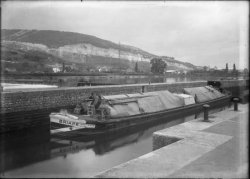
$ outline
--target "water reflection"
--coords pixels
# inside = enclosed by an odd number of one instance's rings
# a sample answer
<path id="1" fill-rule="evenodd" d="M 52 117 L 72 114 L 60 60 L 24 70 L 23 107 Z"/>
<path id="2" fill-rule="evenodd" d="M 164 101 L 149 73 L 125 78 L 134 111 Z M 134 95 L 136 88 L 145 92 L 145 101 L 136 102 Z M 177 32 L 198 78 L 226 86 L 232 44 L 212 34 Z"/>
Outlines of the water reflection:
<path id="1" fill-rule="evenodd" d="M 13 134 L 8 133 L 4 134 L 1 135 L 1 142 L 0 140 L 1 151 L 0 155 L 1 155 L 0 169 L 1 173 L 8 170 L 22 167 L 28 165 L 32 163 L 36 163 L 43 160 L 51 158 L 50 157 L 50 149 L 48 144 L 50 139 L 49 129 L 39 129 L 41 130 L 32 131 L 26 132 L 28 131 L 24 131 Z"/>
<path id="2" fill-rule="evenodd" d="M 142 126 L 130 128 L 122 131 L 109 133 L 95 138 L 90 138 L 81 136 L 77 137 L 57 136 L 50 136 L 48 128 L 34 131 L 31 133 L 27 132 L 23 134 L 12 135 L 6 134 L 1 136 L 1 161 L 0 166 L 1 172 L 1 176 L 8 177 L 89 177 L 94 176 L 100 172 L 152 151 L 152 133 L 156 131 L 176 125 L 202 116 L 204 114 L 195 114 L 184 117 L 179 117 L 177 116 L 170 119 L 162 118 L 156 123 L 150 123 Z M 223 109 L 221 108 L 213 111 L 213 112 L 221 110 Z"/>

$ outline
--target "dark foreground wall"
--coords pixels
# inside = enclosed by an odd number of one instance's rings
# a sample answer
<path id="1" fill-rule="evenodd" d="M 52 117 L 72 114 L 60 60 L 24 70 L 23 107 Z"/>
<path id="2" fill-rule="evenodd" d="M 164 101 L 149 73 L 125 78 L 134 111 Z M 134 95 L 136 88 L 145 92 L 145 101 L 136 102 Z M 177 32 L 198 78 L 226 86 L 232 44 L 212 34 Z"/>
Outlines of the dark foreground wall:
<path id="1" fill-rule="evenodd" d="M 208 83 L 205 81 L 200 81 L 198 82 L 191 82 L 168 84 L 164 83 L 150 84 L 144 84 L 122 85 L 104 86 L 82 87 L 65 88 L 47 89 L 42 89 L 34 91 L 16 92 L 6 92 L 2 93 L 1 100 L 2 101 L 1 106 L 1 113 L 9 113 L 21 111 L 29 111 L 41 109 L 48 109 L 53 108 L 70 106 L 74 105 L 78 102 L 89 96 L 93 92 L 98 92 L 103 95 L 118 94 L 125 94 L 142 92 L 144 89 L 144 92 L 149 91 L 168 90 L 172 92 L 182 92 L 182 89 L 188 87 L 203 86 Z"/>

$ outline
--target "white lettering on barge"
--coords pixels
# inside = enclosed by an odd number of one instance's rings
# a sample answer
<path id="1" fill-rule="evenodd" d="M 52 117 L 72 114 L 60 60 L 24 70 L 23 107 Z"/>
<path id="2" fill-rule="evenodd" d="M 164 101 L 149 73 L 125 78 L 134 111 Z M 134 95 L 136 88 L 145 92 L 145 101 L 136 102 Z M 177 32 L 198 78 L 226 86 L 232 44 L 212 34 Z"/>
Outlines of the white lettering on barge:
<path id="1" fill-rule="evenodd" d="M 95 124 L 87 124 L 84 122 L 73 121 L 62 119 L 53 118 L 52 116 L 51 121 L 52 122 L 62 124 L 73 126 L 81 128 L 95 128 Z"/>
<path id="2" fill-rule="evenodd" d="M 82 127 L 91 128 L 95 128 L 95 125 L 93 124 L 87 124 L 76 122 L 68 121 L 59 119 L 59 123 L 73 126 Z"/>

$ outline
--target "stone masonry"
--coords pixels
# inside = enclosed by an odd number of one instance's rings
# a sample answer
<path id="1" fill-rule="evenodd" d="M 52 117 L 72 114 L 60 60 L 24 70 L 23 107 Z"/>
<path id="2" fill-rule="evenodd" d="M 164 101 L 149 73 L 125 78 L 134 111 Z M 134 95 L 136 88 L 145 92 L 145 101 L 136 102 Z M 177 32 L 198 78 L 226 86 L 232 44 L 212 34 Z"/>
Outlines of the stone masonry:
<path id="1" fill-rule="evenodd" d="M 47 109 L 61 107 L 67 107 L 75 105 L 78 102 L 89 96 L 90 96 L 91 92 L 95 92 L 99 93 L 103 95 L 126 94 L 144 92 L 165 90 L 169 90 L 171 92 L 182 93 L 183 88 L 203 86 L 207 85 L 207 81 L 196 81 L 192 82 L 165 83 L 138 84 L 122 85 L 99 86 L 77 87 L 72 87 L 62 88 L 27 90 L 20 91 L 14 92 L 1 92 L 1 114 L 6 113 L 16 112 L 23 111 L 29 111 L 43 109 Z M 245 80 L 230 80 L 222 82 L 222 87 L 229 88 L 235 87 L 244 89 L 247 85 Z"/>

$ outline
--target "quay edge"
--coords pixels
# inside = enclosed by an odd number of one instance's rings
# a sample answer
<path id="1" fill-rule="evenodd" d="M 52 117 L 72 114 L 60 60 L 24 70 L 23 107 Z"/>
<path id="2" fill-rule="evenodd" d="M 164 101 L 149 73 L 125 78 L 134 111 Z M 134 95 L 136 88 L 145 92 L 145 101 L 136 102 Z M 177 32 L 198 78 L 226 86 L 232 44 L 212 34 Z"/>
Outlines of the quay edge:
<path id="1" fill-rule="evenodd" d="M 153 134 L 153 147 L 155 150 L 142 156 L 129 161 L 102 172 L 95 176 L 95 178 L 168 178 L 236 178 L 248 178 L 248 108 L 248 104 L 240 104 L 239 109 L 237 112 L 230 108 L 220 112 L 210 115 L 212 122 L 203 122 L 202 118 L 195 119 L 169 128 L 158 131 Z"/>

